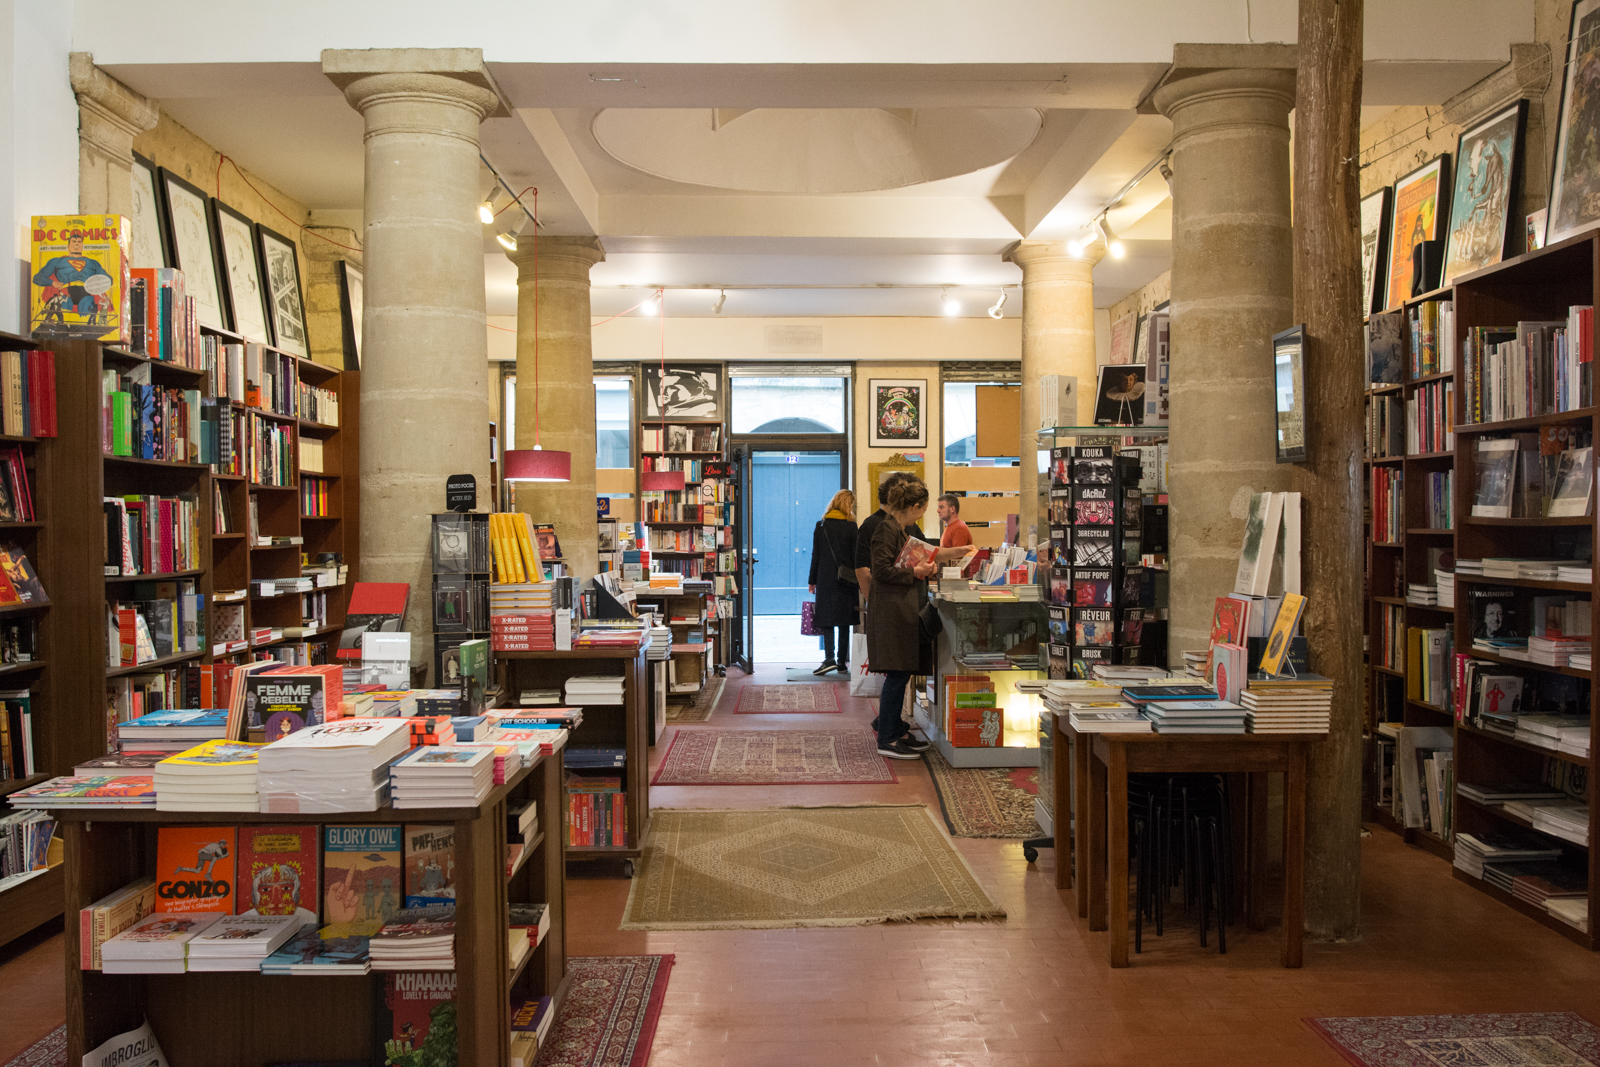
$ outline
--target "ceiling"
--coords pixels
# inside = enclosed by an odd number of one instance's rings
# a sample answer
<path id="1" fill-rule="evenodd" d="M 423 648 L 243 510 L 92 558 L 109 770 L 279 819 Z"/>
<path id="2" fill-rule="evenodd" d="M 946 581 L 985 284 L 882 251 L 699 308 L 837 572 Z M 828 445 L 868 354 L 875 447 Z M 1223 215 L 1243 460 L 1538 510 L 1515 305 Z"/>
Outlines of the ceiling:
<path id="1" fill-rule="evenodd" d="M 660 8 L 610 0 L 560 11 L 548 34 L 506 35 L 484 54 L 511 113 L 483 123 L 480 146 L 501 180 L 515 190 L 535 188 L 542 234 L 597 236 L 608 255 L 591 273 L 597 317 L 627 312 L 658 286 L 669 288 L 668 314 L 744 316 L 924 316 L 940 314 L 947 295 L 965 316 L 982 316 L 1021 272 L 1000 257 L 1018 239 L 1073 239 L 1113 199 L 1108 221 L 1128 248 L 1124 258 L 1105 257 L 1095 269 L 1095 304 L 1107 307 L 1168 269 L 1172 204 L 1160 172 L 1150 168 L 1170 143 L 1171 124 L 1142 104 L 1171 64 L 1173 40 L 1238 41 L 1293 38 L 1293 4 L 1282 0 L 1137 0 L 1151 17 L 1104 21 L 1105 9 L 1085 0 L 1017 4 L 1014 11 L 984 15 L 942 2 L 919 5 L 679 5 L 665 22 Z M 315 211 L 359 213 L 362 200 L 362 121 L 321 72 L 318 48 L 394 46 L 393 36 L 456 43 L 460 14 L 412 0 L 391 0 L 363 37 L 347 8 L 380 10 L 359 0 L 309 16 L 321 36 L 298 30 L 289 11 L 315 5 L 282 0 L 283 18 L 265 23 L 182 0 L 159 34 L 109 0 L 78 0 L 79 36 L 103 67 L 211 144 Z M 1470 32 L 1440 26 L 1440 0 L 1368 9 L 1368 76 L 1363 121 L 1396 104 L 1440 102 L 1503 64 L 1511 40 L 1531 40 L 1531 0 L 1451 0 L 1450 13 L 1477 19 Z M 515 272 L 485 226 L 485 283 L 490 314 L 515 314 Z M 527 237 L 532 227 L 513 207 L 498 218 Z M 526 10 L 486 0 L 512 26 Z M 1020 312 L 1021 293 L 1013 288 L 1004 311 Z M 480 186 L 487 196 L 497 181 L 485 167 Z"/>

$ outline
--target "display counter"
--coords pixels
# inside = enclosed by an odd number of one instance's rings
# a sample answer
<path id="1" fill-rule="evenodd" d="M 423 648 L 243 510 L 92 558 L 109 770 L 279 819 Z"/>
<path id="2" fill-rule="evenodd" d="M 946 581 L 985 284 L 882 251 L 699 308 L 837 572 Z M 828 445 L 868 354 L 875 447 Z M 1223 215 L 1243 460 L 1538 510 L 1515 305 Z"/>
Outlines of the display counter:
<path id="1" fill-rule="evenodd" d="M 1041 682 L 1045 677 L 1045 653 L 1048 627 L 1046 605 L 1036 600 L 956 601 L 936 592 L 933 601 L 943 628 L 936 641 L 934 676 L 915 709 L 918 723 L 949 764 L 958 767 L 1030 767 L 1039 765 L 1038 722 L 1044 709 L 1039 695 L 1017 689 L 1018 682 Z"/>

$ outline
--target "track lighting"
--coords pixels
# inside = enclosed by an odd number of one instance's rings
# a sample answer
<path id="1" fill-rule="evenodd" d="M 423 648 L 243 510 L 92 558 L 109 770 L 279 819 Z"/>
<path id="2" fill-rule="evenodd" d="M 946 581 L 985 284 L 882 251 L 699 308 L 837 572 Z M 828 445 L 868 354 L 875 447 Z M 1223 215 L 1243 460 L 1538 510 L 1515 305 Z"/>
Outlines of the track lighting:
<path id="1" fill-rule="evenodd" d="M 999 298 L 995 304 L 987 309 L 988 315 L 992 318 L 998 320 L 1003 318 L 1003 309 L 1008 297 L 1006 289 L 1001 289 L 999 293 Z"/>
<path id="2" fill-rule="evenodd" d="M 719 295 L 712 308 L 714 314 L 721 314 L 727 298 L 725 289 L 719 291 Z"/>
<path id="3" fill-rule="evenodd" d="M 941 297 L 943 313 L 947 316 L 955 316 L 960 314 L 961 310 L 961 305 L 959 301 L 949 296 L 947 290 L 942 292 Z"/>
<path id="4" fill-rule="evenodd" d="M 484 225 L 492 224 L 496 216 L 496 203 L 499 198 L 499 191 L 497 188 L 486 201 L 480 203 L 478 210 L 480 220 Z"/>
<path id="5" fill-rule="evenodd" d="M 496 233 L 496 239 L 501 246 L 508 252 L 516 252 L 518 245 L 516 235 L 508 231 Z"/>
<path id="6" fill-rule="evenodd" d="M 654 294 L 640 305 L 638 309 L 641 315 L 649 316 L 653 316 L 657 314 L 659 309 L 659 302 L 660 298 L 659 294 Z"/>
<path id="7" fill-rule="evenodd" d="M 1122 258 L 1125 254 L 1125 247 L 1109 225 L 1107 218 L 1103 213 L 1096 222 L 1101 236 L 1105 242 L 1107 250 L 1114 258 Z"/>

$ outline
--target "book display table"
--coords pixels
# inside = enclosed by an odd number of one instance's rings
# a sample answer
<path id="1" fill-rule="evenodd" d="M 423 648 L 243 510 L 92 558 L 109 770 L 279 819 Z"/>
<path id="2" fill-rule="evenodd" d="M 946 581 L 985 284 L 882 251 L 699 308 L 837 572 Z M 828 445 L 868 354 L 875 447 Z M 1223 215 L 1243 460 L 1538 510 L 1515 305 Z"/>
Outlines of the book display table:
<path id="1" fill-rule="evenodd" d="M 1129 878 L 1128 777 L 1129 773 L 1241 772 L 1248 780 L 1247 923 L 1251 930 L 1265 928 L 1266 808 L 1266 774 L 1284 773 L 1284 865 L 1282 966 L 1293 969 L 1302 966 L 1306 766 L 1308 746 L 1327 734 L 1276 734 L 1164 735 L 1157 733 L 1082 733 L 1071 728 L 1066 714 L 1056 714 L 1053 739 L 1058 770 L 1053 783 L 1058 841 L 1066 832 L 1065 812 L 1072 810 L 1072 853 L 1079 918 L 1087 918 L 1092 931 L 1108 929 L 1108 899 L 1111 967 L 1129 967 Z M 1056 887 L 1065 889 L 1068 867 L 1058 851 Z M 1066 775 L 1063 754 L 1071 744 L 1073 774 Z"/>

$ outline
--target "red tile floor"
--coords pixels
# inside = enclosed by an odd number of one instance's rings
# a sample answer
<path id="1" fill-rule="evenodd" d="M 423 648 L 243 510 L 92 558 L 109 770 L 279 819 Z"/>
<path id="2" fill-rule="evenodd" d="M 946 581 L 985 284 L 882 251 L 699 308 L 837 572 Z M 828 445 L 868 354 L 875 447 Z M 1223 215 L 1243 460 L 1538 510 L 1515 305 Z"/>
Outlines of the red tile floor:
<path id="1" fill-rule="evenodd" d="M 897 1067 L 1077 1067 L 1081 1065 L 1336 1065 L 1344 1062 L 1300 1022 L 1306 1016 L 1572 1010 L 1600 1023 L 1600 955 L 1592 954 L 1452 879 L 1449 866 L 1380 830 L 1364 842 L 1362 939 L 1351 944 L 1308 944 L 1303 971 L 1278 967 L 1279 930 L 1229 929 L 1229 954 L 1200 949 L 1192 927 L 1170 928 L 1123 972 L 1106 965 L 1107 934 L 1091 934 L 1053 888 L 1055 854 L 1047 849 L 1030 868 L 1015 842 L 961 839 L 954 843 L 1010 917 L 996 923 L 933 921 L 843 929 L 626 933 L 616 931 L 629 886 L 615 867 L 573 864 L 568 893 L 570 952 L 575 955 L 676 953 L 651 1067 L 852 1067 L 881 1064 Z M 0 956 L 0 1064 L 51 1029 L 62 1018 L 61 939 L 57 935 Z M 901 761 L 896 786 L 655 787 L 654 807 L 747 808 L 788 804 L 925 803 L 937 813 L 936 795 L 922 763 Z M 740 685 L 782 683 L 782 667 L 770 667 L 750 679 L 735 670 L 711 721 L 672 729 L 864 728 L 874 710 L 867 701 L 844 697 L 844 715 L 733 715 Z"/>

